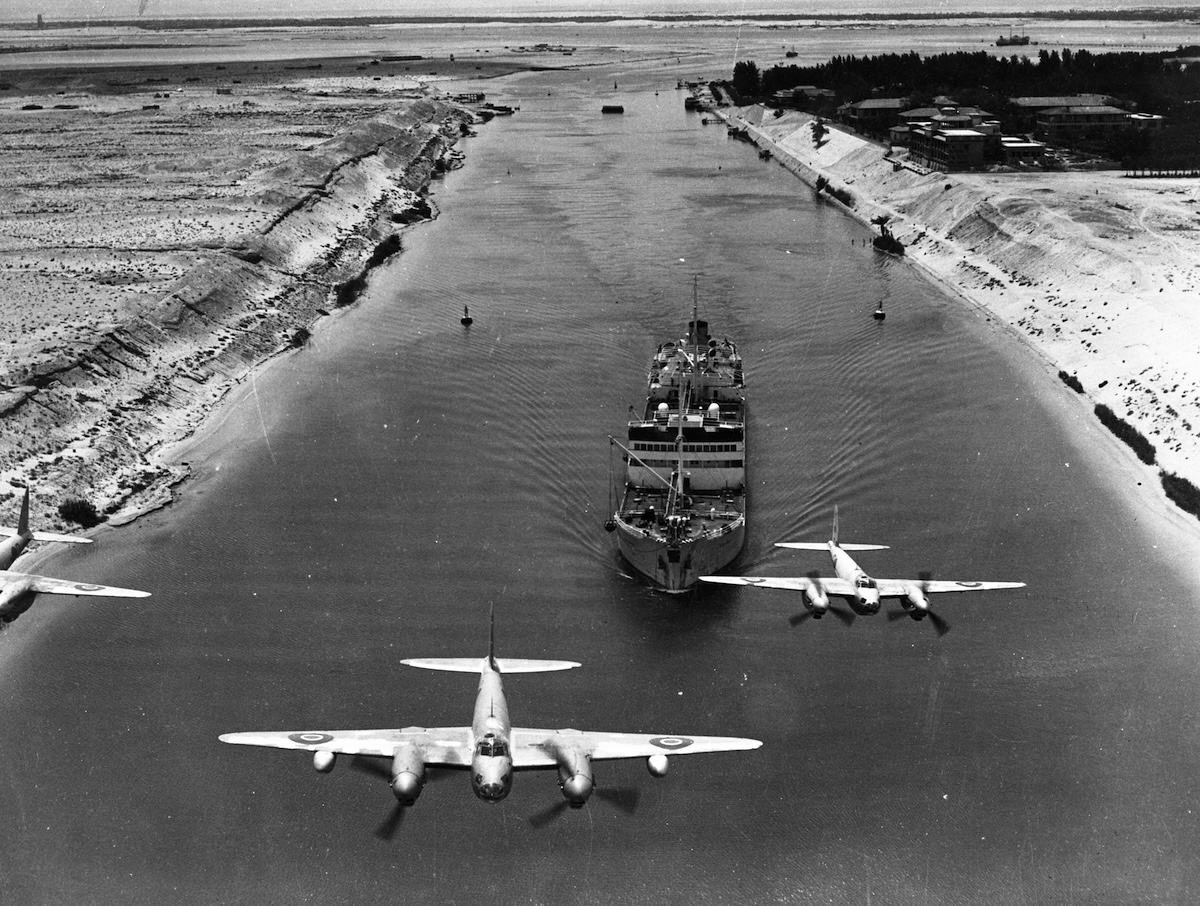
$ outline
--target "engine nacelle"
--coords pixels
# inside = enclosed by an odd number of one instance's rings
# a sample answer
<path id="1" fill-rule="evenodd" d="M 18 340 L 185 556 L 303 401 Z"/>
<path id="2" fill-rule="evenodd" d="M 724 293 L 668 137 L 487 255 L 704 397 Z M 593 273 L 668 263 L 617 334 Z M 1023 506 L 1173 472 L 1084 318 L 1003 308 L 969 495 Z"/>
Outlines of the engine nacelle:
<path id="1" fill-rule="evenodd" d="M 930 603 L 923 589 L 916 585 L 907 585 L 905 589 L 905 597 L 902 602 L 906 610 L 912 610 L 910 614 L 914 619 L 921 620 L 930 609 Z"/>
<path id="2" fill-rule="evenodd" d="M 321 773 L 328 773 L 333 769 L 336 759 L 336 753 L 328 751 L 316 751 L 313 757 L 313 765 L 315 770 Z"/>
<path id="3" fill-rule="evenodd" d="M 652 776 L 661 778 L 667 774 L 669 766 L 668 757 L 664 754 L 655 754 L 648 757 L 647 762 L 648 770 Z"/>
<path id="4" fill-rule="evenodd" d="M 7 623 L 14 621 L 32 606 L 36 594 L 25 580 L 12 584 L 0 592 L 0 621 Z"/>
<path id="5" fill-rule="evenodd" d="M 808 609 L 813 611 L 813 617 L 818 618 L 824 614 L 828 609 L 830 604 L 828 596 L 823 590 L 814 585 L 810 587 L 803 592 L 805 605 Z"/>
<path id="6" fill-rule="evenodd" d="M 412 805 L 421 793 L 425 780 L 425 765 L 420 752 L 415 745 L 407 744 L 398 747 L 393 756 L 390 786 L 395 797 L 403 805 Z"/>
<path id="7" fill-rule="evenodd" d="M 559 783 L 562 793 L 572 808 L 580 808 L 588 801 L 594 789 L 594 783 L 590 759 L 585 753 L 574 750 L 566 750 L 558 752 L 558 763 Z"/>
<path id="8" fill-rule="evenodd" d="M 588 773 L 576 773 L 560 780 L 560 787 L 564 796 L 572 807 L 580 808 L 588 801 L 594 789 L 594 781 L 589 771 Z"/>

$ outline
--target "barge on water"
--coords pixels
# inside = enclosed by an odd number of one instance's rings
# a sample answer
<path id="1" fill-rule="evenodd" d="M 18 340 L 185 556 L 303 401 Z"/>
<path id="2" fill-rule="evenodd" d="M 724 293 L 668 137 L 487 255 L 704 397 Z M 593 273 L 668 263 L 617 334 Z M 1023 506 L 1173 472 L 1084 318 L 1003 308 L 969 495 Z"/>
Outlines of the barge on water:
<path id="1" fill-rule="evenodd" d="M 707 323 L 694 314 L 686 338 L 661 344 L 652 360 L 648 380 L 648 394 L 644 416 L 628 423 L 626 445 L 609 438 L 624 451 L 626 463 L 625 490 L 613 521 L 622 555 L 637 570 L 665 592 L 684 592 L 702 576 L 716 572 L 737 556 L 744 543 L 746 512 L 746 433 L 743 362 L 735 344 L 727 338 L 719 340 L 709 335 Z"/>

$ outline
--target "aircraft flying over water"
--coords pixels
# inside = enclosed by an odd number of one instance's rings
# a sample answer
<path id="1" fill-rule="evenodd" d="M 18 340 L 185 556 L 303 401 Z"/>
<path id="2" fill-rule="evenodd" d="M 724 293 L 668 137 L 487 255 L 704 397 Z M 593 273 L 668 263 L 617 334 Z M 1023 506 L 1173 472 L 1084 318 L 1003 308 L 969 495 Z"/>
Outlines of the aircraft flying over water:
<path id="1" fill-rule="evenodd" d="M 26 487 L 17 528 L 0 527 L 0 537 L 7 536 L 0 544 L 0 623 L 12 622 L 31 607 L 37 594 L 57 594 L 118 597 L 147 597 L 151 593 L 136 590 L 83 583 L 12 571 L 9 569 L 32 540 L 71 543 L 91 543 L 90 539 L 39 531 L 29 531 L 30 490 Z"/>
<path id="2" fill-rule="evenodd" d="M 646 758 L 651 775 L 661 777 L 667 773 L 669 756 L 756 749 L 762 744 L 759 740 L 729 737 L 664 735 L 581 731 L 573 729 L 532 729 L 512 726 L 501 680 L 502 674 L 555 671 L 581 666 L 578 662 L 495 657 L 493 617 L 488 654 L 482 658 L 417 658 L 402 660 L 403 664 L 426 669 L 480 674 L 472 725 L 446 728 L 408 727 L 397 729 L 230 733 L 219 736 L 225 743 L 312 751 L 314 769 L 323 773 L 332 770 L 338 753 L 356 756 L 352 765 L 385 776 L 398 805 L 380 830 L 380 836 L 389 837 L 401 820 L 405 808 L 415 803 L 427 779 L 427 767 L 469 770 L 472 791 L 482 800 L 495 803 L 510 794 L 515 770 L 557 769 L 560 789 L 564 799 L 552 813 L 567 807 L 582 808 L 595 790 L 592 761 Z M 369 758 L 389 758 L 389 769 Z"/>
<path id="3" fill-rule="evenodd" d="M 834 596 L 852 601 L 856 612 L 869 615 L 879 612 L 882 597 L 899 598 L 904 611 L 894 615 L 902 617 L 905 613 L 918 622 L 928 616 L 941 634 L 950 629 L 945 621 L 931 610 L 929 594 L 1017 588 L 1026 586 L 1021 582 L 992 582 L 932 580 L 926 572 L 918 579 L 877 579 L 867 574 L 847 552 L 888 549 L 886 545 L 853 543 L 838 543 L 838 511 L 835 505 L 831 539 L 827 542 L 792 542 L 776 543 L 778 547 L 805 550 L 829 550 L 837 578 L 820 577 L 814 572 L 805 577 L 783 578 L 765 577 L 701 576 L 702 581 L 714 583 L 757 586 L 801 591 L 804 605 L 813 619 L 819 619 L 828 609 L 849 623 L 853 618 L 853 614 L 846 615 L 830 606 L 829 597 Z"/>

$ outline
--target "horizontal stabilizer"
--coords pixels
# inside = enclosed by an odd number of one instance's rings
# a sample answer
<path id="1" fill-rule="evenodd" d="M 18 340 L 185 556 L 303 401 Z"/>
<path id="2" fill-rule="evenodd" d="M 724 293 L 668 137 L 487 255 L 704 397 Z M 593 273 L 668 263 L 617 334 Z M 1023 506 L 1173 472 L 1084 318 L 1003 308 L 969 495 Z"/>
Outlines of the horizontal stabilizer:
<path id="1" fill-rule="evenodd" d="M 33 540 L 38 541 L 73 543 L 92 543 L 92 539 L 75 536 L 57 534 L 46 532 L 36 531 L 31 533 Z M 0 536 L 6 536 L 11 537 L 20 534 L 16 528 L 0 526 Z"/>
<path id="2" fill-rule="evenodd" d="M 830 545 L 826 542 L 792 542 L 788 543 L 776 543 L 775 546 L 784 548 L 804 550 L 828 550 Z M 889 549 L 887 545 L 847 543 L 838 543 L 838 547 L 845 551 L 868 551 Z"/>
<path id="3" fill-rule="evenodd" d="M 402 664 L 425 669 L 459 672 L 480 673 L 486 664 L 487 658 L 442 658 L 435 657 L 403 659 Z M 559 671 L 581 666 L 578 662 L 556 660 L 509 658 L 496 658 L 497 669 L 502 673 L 521 673 Z"/>

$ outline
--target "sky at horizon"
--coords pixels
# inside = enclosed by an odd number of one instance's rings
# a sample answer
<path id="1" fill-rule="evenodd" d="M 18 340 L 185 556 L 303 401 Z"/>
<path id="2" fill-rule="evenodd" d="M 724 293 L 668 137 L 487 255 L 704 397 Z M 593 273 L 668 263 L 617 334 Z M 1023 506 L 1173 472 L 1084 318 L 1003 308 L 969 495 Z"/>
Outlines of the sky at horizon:
<path id="1" fill-rule="evenodd" d="M 696 13 L 735 16 L 753 14 L 807 15 L 838 13 L 861 14 L 890 12 L 894 14 L 984 12 L 1011 15 L 1023 12 L 1070 9 L 1120 11 L 1149 8 L 1200 9 L 1200 0 L 489 0 L 263 0 L 61 0 L 4 0 L 0 21 L 13 22 L 35 20 L 39 13 L 47 19 L 100 19 L 150 17 L 301 17 L 361 15 L 418 16 L 507 16 L 636 15 Z"/>

